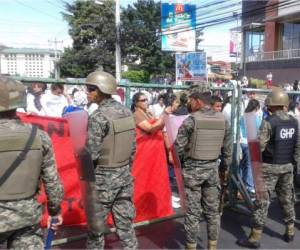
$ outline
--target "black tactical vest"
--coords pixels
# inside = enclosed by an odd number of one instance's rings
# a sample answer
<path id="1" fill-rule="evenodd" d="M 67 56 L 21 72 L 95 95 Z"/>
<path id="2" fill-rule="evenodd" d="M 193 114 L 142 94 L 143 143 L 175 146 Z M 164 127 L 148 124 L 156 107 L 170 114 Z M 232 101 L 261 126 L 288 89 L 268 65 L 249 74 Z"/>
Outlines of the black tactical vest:
<path id="1" fill-rule="evenodd" d="M 275 164 L 284 164 L 291 163 L 293 160 L 294 149 L 297 142 L 298 132 L 298 124 L 297 120 L 290 116 L 290 120 L 283 120 L 275 114 L 265 119 L 270 123 L 272 130 L 271 138 L 262 154 L 262 158 L 264 163 Z"/>

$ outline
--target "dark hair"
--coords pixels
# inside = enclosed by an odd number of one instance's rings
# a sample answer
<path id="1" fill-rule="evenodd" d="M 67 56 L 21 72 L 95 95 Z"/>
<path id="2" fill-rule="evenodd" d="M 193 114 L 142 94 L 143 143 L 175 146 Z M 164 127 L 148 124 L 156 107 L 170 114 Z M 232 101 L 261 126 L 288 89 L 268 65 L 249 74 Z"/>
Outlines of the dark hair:
<path id="1" fill-rule="evenodd" d="M 40 93 L 42 93 L 47 89 L 47 85 L 42 83 L 33 83 L 27 88 L 28 92 L 29 93 L 34 94 L 33 87 L 33 85 L 37 85 L 40 86 L 38 87 L 42 89 Z"/>
<path id="2" fill-rule="evenodd" d="M 245 113 L 248 113 L 253 111 L 257 109 L 258 108 L 260 108 L 260 104 L 258 100 L 254 99 L 250 99 L 248 104 L 245 110 Z"/>
<path id="3" fill-rule="evenodd" d="M 74 88 L 72 91 L 71 95 L 74 96 L 75 93 L 79 91 L 77 88 Z"/>
<path id="4" fill-rule="evenodd" d="M 190 97 L 194 99 L 198 99 L 204 102 L 204 104 L 209 104 L 210 106 L 211 100 L 211 93 L 209 92 L 201 92 L 203 93 L 197 92 L 195 92 L 191 94 Z"/>
<path id="5" fill-rule="evenodd" d="M 218 102 L 222 103 L 222 99 L 218 96 L 214 95 L 211 97 L 211 101 L 210 104 L 213 105 L 217 102 Z"/>
<path id="6" fill-rule="evenodd" d="M 182 93 L 180 96 L 180 105 L 186 105 L 188 101 L 188 97 L 186 93 Z"/>
<path id="7" fill-rule="evenodd" d="M 135 112 L 136 105 L 141 96 L 146 95 L 142 92 L 138 92 L 134 94 L 132 98 L 131 111 L 134 112 Z"/>
<path id="8" fill-rule="evenodd" d="M 57 84 L 52 84 L 51 87 L 52 92 L 53 91 L 59 89 L 63 91 L 64 90 L 64 86 L 61 84 L 59 84 L 55 83 Z"/>
<path id="9" fill-rule="evenodd" d="M 296 112 L 295 111 L 295 110 L 298 105 L 298 103 L 294 101 L 291 101 L 288 106 L 288 111 Z"/>
<path id="10" fill-rule="evenodd" d="M 159 94 L 157 98 L 157 102 L 158 101 L 161 99 L 163 99 L 164 102 L 165 96 L 164 94 Z"/>

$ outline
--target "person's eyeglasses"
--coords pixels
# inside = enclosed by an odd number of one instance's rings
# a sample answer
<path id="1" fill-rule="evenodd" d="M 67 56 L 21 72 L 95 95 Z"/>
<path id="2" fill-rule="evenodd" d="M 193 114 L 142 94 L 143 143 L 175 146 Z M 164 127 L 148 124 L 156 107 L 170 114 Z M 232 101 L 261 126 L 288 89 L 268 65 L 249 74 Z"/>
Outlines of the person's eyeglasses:
<path id="1" fill-rule="evenodd" d="M 88 92 L 92 92 L 97 90 L 97 87 L 93 86 L 87 86 L 87 90 Z"/>
<path id="2" fill-rule="evenodd" d="M 147 99 L 142 99 L 138 100 L 138 102 L 147 102 L 149 100 Z"/>

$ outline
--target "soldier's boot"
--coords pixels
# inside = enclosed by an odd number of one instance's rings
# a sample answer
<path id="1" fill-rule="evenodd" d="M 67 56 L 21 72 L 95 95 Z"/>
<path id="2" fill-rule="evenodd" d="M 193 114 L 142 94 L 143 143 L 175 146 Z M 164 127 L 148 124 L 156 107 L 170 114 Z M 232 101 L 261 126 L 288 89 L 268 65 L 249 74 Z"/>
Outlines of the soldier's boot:
<path id="1" fill-rule="evenodd" d="M 208 243 L 208 250 L 216 250 L 217 248 L 217 240 L 209 240 Z"/>
<path id="2" fill-rule="evenodd" d="M 252 228 L 250 236 L 248 238 L 240 239 L 237 242 L 238 245 L 244 247 L 255 249 L 260 248 L 260 240 L 262 236 L 262 229 L 258 229 Z"/>
<path id="3" fill-rule="evenodd" d="M 197 248 L 197 243 L 188 243 L 187 241 L 186 246 L 186 248 L 184 249 L 189 250 L 196 250 Z"/>
<path id="4" fill-rule="evenodd" d="M 286 230 L 284 236 L 284 240 L 287 242 L 292 242 L 294 239 L 295 230 L 294 229 L 294 223 L 291 223 L 286 225 Z"/>

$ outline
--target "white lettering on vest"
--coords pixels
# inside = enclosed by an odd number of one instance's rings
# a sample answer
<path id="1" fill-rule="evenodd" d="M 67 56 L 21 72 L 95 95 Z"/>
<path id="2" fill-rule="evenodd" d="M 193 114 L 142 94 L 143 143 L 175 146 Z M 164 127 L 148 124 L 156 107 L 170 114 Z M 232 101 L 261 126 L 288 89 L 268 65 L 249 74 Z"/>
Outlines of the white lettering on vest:
<path id="1" fill-rule="evenodd" d="M 288 128 L 286 129 L 284 128 L 280 130 L 280 138 L 283 139 L 291 139 L 293 136 L 295 132 L 295 129 L 293 128 Z"/>

